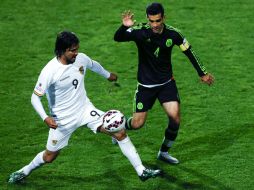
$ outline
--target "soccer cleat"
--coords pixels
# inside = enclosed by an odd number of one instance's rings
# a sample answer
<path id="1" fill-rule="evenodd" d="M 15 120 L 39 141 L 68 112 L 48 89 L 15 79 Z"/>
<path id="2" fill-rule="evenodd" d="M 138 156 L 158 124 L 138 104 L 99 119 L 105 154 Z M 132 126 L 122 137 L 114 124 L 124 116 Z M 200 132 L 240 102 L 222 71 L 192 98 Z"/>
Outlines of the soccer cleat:
<path id="1" fill-rule="evenodd" d="M 163 152 L 159 151 L 157 158 L 159 160 L 172 164 L 178 164 L 179 163 L 178 159 L 175 158 L 169 155 L 168 152 Z"/>
<path id="2" fill-rule="evenodd" d="M 13 173 L 12 173 L 9 178 L 8 181 L 8 183 L 18 183 L 19 182 L 27 176 L 22 172 L 24 171 L 17 171 Z"/>
<path id="3" fill-rule="evenodd" d="M 117 145 L 118 143 L 118 142 L 113 136 L 112 139 L 112 143 L 113 145 Z"/>
<path id="4" fill-rule="evenodd" d="M 149 169 L 146 168 L 143 172 L 141 176 L 139 176 L 139 177 L 141 181 L 145 181 L 150 178 L 154 178 L 162 174 L 162 171 L 158 169 L 157 170 Z"/>

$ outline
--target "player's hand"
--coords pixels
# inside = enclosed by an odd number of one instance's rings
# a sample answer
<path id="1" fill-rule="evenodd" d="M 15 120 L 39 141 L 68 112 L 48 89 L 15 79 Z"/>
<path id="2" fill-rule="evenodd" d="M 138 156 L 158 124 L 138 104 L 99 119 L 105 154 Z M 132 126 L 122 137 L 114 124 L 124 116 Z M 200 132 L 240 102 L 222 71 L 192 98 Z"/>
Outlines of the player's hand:
<path id="1" fill-rule="evenodd" d="M 212 85 L 214 82 L 214 77 L 209 73 L 201 77 L 201 81 L 209 85 Z"/>
<path id="2" fill-rule="evenodd" d="M 49 128 L 56 129 L 58 127 L 56 122 L 55 121 L 52 117 L 47 117 L 44 121 L 48 126 Z"/>
<path id="3" fill-rule="evenodd" d="M 133 19 L 134 15 L 129 9 L 128 11 L 124 11 L 122 14 L 122 24 L 127 27 L 130 27 L 134 25 L 136 21 L 134 20 Z"/>
<path id="4" fill-rule="evenodd" d="M 117 77 L 118 78 L 116 74 L 112 73 L 110 73 L 110 75 L 108 79 L 110 81 L 117 81 Z"/>

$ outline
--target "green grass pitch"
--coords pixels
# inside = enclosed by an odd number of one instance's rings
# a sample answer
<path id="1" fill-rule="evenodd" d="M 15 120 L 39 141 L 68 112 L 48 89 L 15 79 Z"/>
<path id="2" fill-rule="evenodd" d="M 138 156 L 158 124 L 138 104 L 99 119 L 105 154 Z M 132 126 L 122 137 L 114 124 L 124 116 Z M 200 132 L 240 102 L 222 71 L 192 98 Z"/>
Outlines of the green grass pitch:
<path id="1" fill-rule="evenodd" d="M 181 99 L 181 128 L 172 152 L 181 162 L 177 167 L 156 160 L 156 155 L 160 146 L 167 120 L 158 102 L 149 113 L 146 126 L 140 130 L 128 132 L 146 166 L 161 168 L 165 173 L 164 177 L 153 179 L 143 182 L 138 179 L 134 170 L 117 146 L 112 146 L 110 138 L 105 135 L 95 135 L 86 128 L 80 128 L 73 135 L 69 143 L 55 162 L 33 172 L 24 183 L 17 185 L 9 185 L 6 181 L 9 174 L 30 162 L 38 152 L 45 148 L 48 130 L 31 106 L 30 98 L 39 73 L 44 65 L 54 56 L 53 52 L 56 35 L 59 31 L 67 29 L 75 32 L 80 39 L 80 50 L 101 63 L 105 68 L 118 74 L 120 87 L 115 86 L 96 74 L 88 72 L 86 79 L 86 89 L 91 100 L 100 110 L 119 109 L 129 116 L 132 112 L 132 100 L 136 86 L 137 50 L 134 43 L 117 43 L 113 41 L 114 33 L 121 23 L 121 12 L 130 9 L 135 13 L 135 17 L 138 22 L 145 22 L 145 6 L 152 1 L 140 1 L 128 0 L 124 1 L 88 0 L 84 1 L 78 0 L 69 1 L 51 0 L 1 0 L 0 5 L 0 147 L 0 189 L 52 189 L 127 190 L 131 189 L 158 190 L 174 189 L 247 190 L 254 188 L 254 84 L 253 77 L 254 65 L 253 34 L 254 22 L 254 3 L 249 0 L 236 1 L 200 0 L 187 1 L 159 0 L 165 7 L 167 23 L 180 29 L 190 42 L 205 66 L 216 78 L 215 84 L 209 87 L 200 83 L 198 76 L 185 56 L 176 47 L 173 51 L 173 68 Z"/>

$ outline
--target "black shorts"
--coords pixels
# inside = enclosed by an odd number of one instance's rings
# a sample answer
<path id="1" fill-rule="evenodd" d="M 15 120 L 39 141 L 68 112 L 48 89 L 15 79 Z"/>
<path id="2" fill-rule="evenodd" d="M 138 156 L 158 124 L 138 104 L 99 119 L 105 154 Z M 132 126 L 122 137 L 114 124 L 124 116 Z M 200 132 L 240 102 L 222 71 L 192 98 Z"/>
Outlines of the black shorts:
<path id="1" fill-rule="evenodd" d="M 137 89 L 134 98 L 135 98 L 134 103 L 134 112 L 145 112 L 152 108 L 152 107 L 154 104 L 157 97 L 161 105 L 162 104 L 166 102 L 174 101 L 178 101 L 180 104 L 180 100 L 178 92 L 176 85 L 175 80 L 171 80 L 171 81 L 163 85 L 155 87 L 149 88 L 139 85 L 138 84 Z"/>

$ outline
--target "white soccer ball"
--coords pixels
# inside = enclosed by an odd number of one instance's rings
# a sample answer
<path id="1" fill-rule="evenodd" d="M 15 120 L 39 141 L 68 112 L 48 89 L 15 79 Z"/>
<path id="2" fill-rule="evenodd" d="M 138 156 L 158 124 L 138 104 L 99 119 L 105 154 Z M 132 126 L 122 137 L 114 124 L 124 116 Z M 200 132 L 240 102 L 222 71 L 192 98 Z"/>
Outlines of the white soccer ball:
<path id="1" fill-rule="evenodd" d="M 120 111 L 116 110 L 110 110 L 106 112 L 103 117 L 103 122 L 102 126 L 106 131 L 111 132 L 117 132 L 124 128 L 125 127 L 125 123 L 126 121 L 125 117 Z"/>

